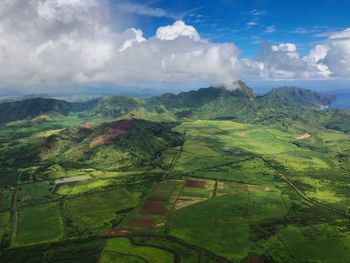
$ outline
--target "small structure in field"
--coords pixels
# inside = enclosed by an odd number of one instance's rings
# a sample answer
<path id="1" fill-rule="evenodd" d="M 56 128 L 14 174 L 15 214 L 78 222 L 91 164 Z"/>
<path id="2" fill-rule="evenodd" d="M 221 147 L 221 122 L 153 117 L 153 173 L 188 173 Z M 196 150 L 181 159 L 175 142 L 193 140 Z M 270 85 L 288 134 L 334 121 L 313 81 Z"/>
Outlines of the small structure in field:
<path id="1" fill-rule="evenodd" d="M 312 137 L 312 135 L 308 133 L 306 133 L 302 135 L 296 138 L 296 139 L 300 140 L 304 140 Z"/>

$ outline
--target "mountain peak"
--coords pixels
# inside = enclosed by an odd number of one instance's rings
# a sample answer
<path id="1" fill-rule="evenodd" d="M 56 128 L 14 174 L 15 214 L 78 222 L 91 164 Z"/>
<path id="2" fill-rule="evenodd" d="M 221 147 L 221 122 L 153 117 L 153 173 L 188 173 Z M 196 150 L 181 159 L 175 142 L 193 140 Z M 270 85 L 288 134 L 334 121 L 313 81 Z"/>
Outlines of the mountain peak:
<path id="1" fill-rule="evenodd" d="M 231 92 L 235 95 L 234 96 L 249 98 L 251 101 L 255 96 L 255 95 L 252 89 L 244 82 L 240 80 L 238 82 L 237 80 L 234 84 L 237 88 Z"/>

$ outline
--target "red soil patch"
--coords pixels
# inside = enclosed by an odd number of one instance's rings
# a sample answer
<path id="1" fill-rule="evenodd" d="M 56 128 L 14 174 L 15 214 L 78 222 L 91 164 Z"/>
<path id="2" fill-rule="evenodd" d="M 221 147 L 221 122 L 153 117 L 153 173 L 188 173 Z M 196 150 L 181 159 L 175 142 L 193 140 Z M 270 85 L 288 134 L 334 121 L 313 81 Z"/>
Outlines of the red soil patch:
<path id="1" fill-rule="evenodd" d="M 166 204 L 166 202 L 165 201 L 147 200 L 146 200 L 142 206 L 142 212 L 147 215 L 166 215 L 167 213 L 167 209 L 165 208 Z"/>
<path id="2" fill-rule="evenodd" d="M 296 138 L 299 140 L 304 140 L 312 137 L 312 135 L 308 133 L 306 133 Z"/>
<path id="3" fill-rule="evenodd" d="M 135 121 L 133 120 L 120 120 L 122 121 L 115 122 L 110 125 L 107 132 L 112 135 L 119 136 L 125 138 L 129 135 L 129 130 L 133 128 L 135 124 Z"/>
<path id="4" fill-rule="evenodd" d="M 129 225 L 133 225 L 145 227 L 151 227 L 156 225 L 156 223 L 155 219 L 131 219 L 128 223 Z"/>
<path id="5" fill-rule="evenodd" d="M 112 138 L 100 137 L 95 138 L 91 143 L 90 141 L 90 148 L 92 148 L 99 145 L 113 144 L 114 142 Z"/>
<path id="6" fill-rule="evenodd" d="M 186 181 L 186 187 L 195 188 L 204 188 L 205 186 L 205 181 L 193 180 L 190 180 Z"/>

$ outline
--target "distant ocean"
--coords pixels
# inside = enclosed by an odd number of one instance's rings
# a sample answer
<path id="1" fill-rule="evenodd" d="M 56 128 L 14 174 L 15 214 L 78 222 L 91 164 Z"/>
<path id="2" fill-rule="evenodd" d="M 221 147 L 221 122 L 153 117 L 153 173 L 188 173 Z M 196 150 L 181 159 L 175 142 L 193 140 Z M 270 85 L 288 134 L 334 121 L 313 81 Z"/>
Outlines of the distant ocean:
<path id="1" fill-rule="evenodd" d="M 350 109 L 350 89 L 346 90 L 335 90 L 332 94 L 336 95 L 337 98 L 336 99 L 332 104 L 330 107 L 331 108 L 346 109 Z M 329 91 L 328 94 L 330 93 Z"/>

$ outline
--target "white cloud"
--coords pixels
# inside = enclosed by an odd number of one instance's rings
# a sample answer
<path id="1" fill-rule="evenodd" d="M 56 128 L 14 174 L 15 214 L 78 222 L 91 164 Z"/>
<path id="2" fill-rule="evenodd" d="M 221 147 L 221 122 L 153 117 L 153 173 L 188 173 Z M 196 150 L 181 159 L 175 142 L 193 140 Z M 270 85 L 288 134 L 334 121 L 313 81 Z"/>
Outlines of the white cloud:
<path id="1" fill-rule="evenodd" d="M 134 43 L 138 43 L 138 44 L 146 41 L 147 40 L 143 37 L 143 33 L 141 30 L 133 28 L 126 30 L 122 35 L 126 40 L 118 50 L 119 52 L 123 52 L 124 51 L 128 48 L 132 46 Z"/>
<path id="2" fill-rule="evenodd" d="M 158 28 L 155 36 L 147 39 L 143 37 L 143 32 L 139 29 L 129 29 L 121 33 L 115 33 L 108 21 L 108 14 L 103 1 L 95 0 L 34 0 L 30 1 L 13 0 L 0 3 L 0 73 L 0 86 L 28 86 L 85 85 L 91 83 L 129 85 L 152 83 L 175 82 L 207 81 L 213 84 L 228 84 L 237 78 L 240 67 L 238 59 L 238 49 L 232 44 L 216 44 L 201 39 L 199 34 L 194 27 L 186 25 L 183 21 L 177 21 L 172 25 Z"/>
<path id="3" fill-rule="evenodd" d="M 171 25 L 160 27 L 153 37 L 145 38 L 141 29 L 130 28 L 121 33 L 116 33 L 111 24 L 106 2 L 102 0 L 2 0 L 0 6 L 0 86 L 63 86 L 85 85 L 91 83 L 121 85 L 139 85 L 165 82 L 170 83 L 205 82 L 229 85 L 238 78 L 263 80 L 309 79 L 350 78 L 350 29 L 329 33 L 325 41 L 311 49 L 308 55 L 300 57 L 297 47 L 294 43 L 271 44 L 263 42 L 259 56 L 255 59 L 238 58 L 238 48 L 233 44 L 219 44 L 201 39 L 200 35 L 194 27 L 178 21 Z"/>
<path id="4" fill-rule="evenodd" d="M 317 68 L 320 73 L 320 75 L 322 75 L 325 77 L 329 77 L 331 74 L 331 72 L 326 64 L 323 63 L 324 60 L 327 55 L 329 48 L 325 46 L 321 45 L 316 45 L 315 48 L 310 51 L 308 56 L 305 56 L 303 59 L 307 64 L 312 65 Z"/>
<path id="5" fill-rule="evenodd" d="M 161 40 L 173 40 L 181 36 L 188 37 L 193 40 L 196 41 L 200 40 L 200 38 L 199 34 L 196 29 L 192 26 L 190 26 L 186 25 L 183 21 L 179 20 L 172 25 L 165 26 L 163 27 L 159 27 L 156 32 L 156 37 Z"/>
<path id="6" fill-rule="evenodd" d="M 276 31 L 276 27 L 272 25 L 273 26 L 267 26 L 264 32 L 265 33 L 272 33 Z"/>
<path id="7" fill-rule="evenodd" d="M 252 10 L 241 12 L 241 14 L 246 15 L 257 16 L 261 16 L 266 14 L 267 12 L 263 10 L 253 9 Z"/>
<path id="8" fill-rule="evenodd" d="M 158 17 L 167 17 L 177 19 L 182 18 L 166 11 L 160 8 L 155 8 L 144 5 L 133 3 L 117 3 L 116 6 L 119 10 L 128 13 L 140 15 Z"/>
<path id="9" fill-rule="evenodd" d="M 309 56 L 301 60 L 299 56 L 296 45 L 292 43 L 284 43 L 277 45 L 272 45 L 269 43 L 263 43 L 261 49 L 259 57 L 255 60 L 247 59 L 242 60 L 244 74 L 247 78 L 271 80 L 302 79 L 316 79 L 329 77 L 330 73 L 326 66 L 321 63 L 320 56 L 321 56 L 320 51 L 311 52 Z"/>
<path id="10" fill-rule="evenodd" d="M 241 59 L 244 75 L 247 78 L 271 80 L 302 79 L 320 79 L 322 80 L 335 78 L 342 79 L 349 79 L 350 73 L 350 28 L 337 32 L 330 32 L 326 35 L 327 39 L 321 44 L 314 46 L 309 52 L 309 54 L 300 59 L 296 45 L 292 43 L 284 43 L 277 45 L 272 45 L 268 43 L 263 43 L 261 50 L 260 55 L 256 60 L 246 59 Z"/>
<path id="11" fill-rule="evenodd" d="M 322 48 L 327 49 L 327 53 L 323 59 L 323 63 L 326 64 L 331 72 L 331 75 L 335 77 L 349 78 L 350 74 L 350 28 L 339 32 L 335 32 L 329 35 L 328 39 L 325 44 L 324 43 Z"/>
<path id="12" fill-rule="evenodd" d="M 258 22 L 254 21 L 251 21 L 246 24 L 248 28 L 249 27 L 254 27 L 258 25 Z"/>

